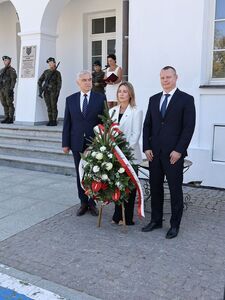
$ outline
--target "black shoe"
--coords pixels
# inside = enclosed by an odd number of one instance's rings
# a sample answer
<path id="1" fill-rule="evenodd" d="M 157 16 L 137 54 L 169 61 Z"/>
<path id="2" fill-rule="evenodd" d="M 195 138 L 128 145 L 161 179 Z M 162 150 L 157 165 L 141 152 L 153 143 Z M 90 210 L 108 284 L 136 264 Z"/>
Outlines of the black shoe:
<path id="1" fill-rule="evenodd" d="M 13 124 L 14 121 L 13 118 L 8 118 L 7 122 L 5 123 L 9 124 Z"/>
<path id="2" fill-rule="evenodd" d="M 52 121 L 52 125 L 50 126 L 57 126 L 57 121 Z"/>
<path id="3" fill-rule="evenodd" d="M 169 239 L 175 238 L 178 234 L 179 230 L 179 228 L 175 227 L 171 227 L 168 231 L 166 235 L 166 238 Z"/>
<path id="4" fill-rule="evenodd" d="M 92 216 L 98 216 L 99 212 L 96 206 L 92 205 L 89 205 L 89 209 Z"/>
<path id="5" fill-rule="evenodd" d="M 47 126 L 51 126 L 52 121 L 50 121 L 45 125 Z"/>
<path id="6" fill-rule="evenodd" d="M 146 225 L 146 226 L 142 228 L 142 232 L 148 232 L 152 231 L 156 229 L 162 228 L 162 223 L 150 222 L 150 223 Z"/>
<path id="7" fill-rule="evenodd" d="M 86 204 L 82 204 L 80 208 L 78 209 L 76 214 L 77 216 L 81 216 L 85 214 L 88 210 L 88 206 Z"/>
<path id="8" fill-rule="evenodd" d="M 7 117 L 0 122 L 3 124 L 8 123 L 9 118 Z"/>

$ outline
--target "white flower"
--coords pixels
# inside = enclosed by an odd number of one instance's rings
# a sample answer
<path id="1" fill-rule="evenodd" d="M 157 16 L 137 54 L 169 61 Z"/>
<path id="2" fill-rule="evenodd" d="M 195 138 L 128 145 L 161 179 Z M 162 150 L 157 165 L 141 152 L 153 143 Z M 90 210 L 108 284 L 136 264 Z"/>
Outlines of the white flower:
<path id="1" fill-rule="evenodd" d="M 106 162 L 103 162 L 101 165 L 101 167 L 104 167 L 106 164 Z"/>
<path id="2" fill-rule="evenodd" d="M 95 126 L 93 130 L 97 133 L 100 133 L 100 130 L 98 126 L 99 125 Z"/>
<path id="3" fill-rule="evenodd" d="M 99 152 L 96 154 L 96 159 L 98 160 L 102 160 L 103 156 L 103 154 Z"/>
<path id="4" fill-rule="evenodd" d="M 111 159 L 113 156 L 114 155 L 110 153 L 109 155 L 108 153 L 108 157 Z"/>
<path id="5" fill-rule="evenodd" d="M 108 175 L 107 174 L 103 174 L 101 177 L 102 180 L 108 180 Z"/>
<path id="6" fill-rule="evenodd" d="M 92 152 L 91 156 L 94 157 L 95 157 L 97 153 L 95 152 L 96 151 Z"/>
<path id="7" fill-rule="evenodd" d="M 94 166 L 93 169 L 94 174 L 95 173 L 99 172 L 100 168 L 98 166 Z"/>
<path id="8" fill-rule="evenodd" d="M 125 169 L 121 167 L 118 171 L 118 173 L 122 174 L 123 173 L 125 172 Z"/>
<path id="9" fill-rule="evenodd" d="M 106 163 L 106 168 L 108 171 L 112 169 L 113 168 L 113 164 L 109 162 L 110 163 Z"/>
<path id="10" fill-rule="evenodd" d="M 117 186 L 121 191 L 123 187 L 123 184 L 122 183 L 118 181 L 118 182 L 115 183 L 116 187 Z"/>
<path id="11" fill-rule="evenodd" d="M 101 146 L 100 149 L 101 152 L 103 152 L 107 149 L 106 148 L 105 146 Z"/>

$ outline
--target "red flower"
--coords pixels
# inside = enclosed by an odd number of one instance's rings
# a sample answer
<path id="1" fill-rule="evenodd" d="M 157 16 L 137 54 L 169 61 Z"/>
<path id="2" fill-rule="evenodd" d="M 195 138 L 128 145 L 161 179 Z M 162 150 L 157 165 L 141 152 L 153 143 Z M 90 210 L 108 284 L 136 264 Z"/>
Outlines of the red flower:
<path id="1" fill-rule="evenodd" d="M 102 190 L 106 190 L 108 188 L 108 184 L 106 183 L 102 183 L 101 188 Z"/>
<path id="2" fill-rule="evenodd" d="M 112 198 L 116 203 L 120 198 L 121 193 L 120 190 L 117 188 L 116 188 L 112 196 Z"/>
<path id="3" fill-rule="evenodd" d="M 101 189 L 102 185 L 102 183 L 101 182 L 93 181 L 91 185 L 93 192 L 97 192 Z"/>

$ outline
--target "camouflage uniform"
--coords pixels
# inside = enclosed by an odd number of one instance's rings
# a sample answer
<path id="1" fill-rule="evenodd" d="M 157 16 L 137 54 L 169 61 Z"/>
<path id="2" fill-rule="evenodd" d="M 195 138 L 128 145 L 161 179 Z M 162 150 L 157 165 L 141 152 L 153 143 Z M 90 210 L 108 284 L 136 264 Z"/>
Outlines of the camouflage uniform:
<path id="1" fill-rule="evenodd" d="M 14 90 L 13 92 L 16 83 L 17 75 L 15 69 L 10 66 L 10 64 L 4 68 L 3 67 L 0 71 L 0 97 L 1 103 L 4 109 L 4 111 L 5 119 L 1 122 L 4 123 L 13 123 L 15 109 L 14 106 Z M 5 59 L 10 59 L 7 57 L 3 57 L 3 61 Z"/>
<path id="2" fill-rule="evenodd" d="M 105 74 L 102 70 L 99 72 L 94 71 L 92 74 L 92 81 L 93 85 L 92 89 L 94 92 L 98 92 L 104 94 L 105 94 L 105 89 L 104 91 L 105 84 L 104 79 L 103 81 Z"/>
<path id="3" fill-rule="evenodd" d="M 62 83 L 61 74 L 58 70 L 56 70 L 46 69 L 41 76 L 38 81 L 39 91 L 41 91 L 43 83 L 47 81 L 48 83 L 49 83 L 44 92 L 44 98 L 47 108 L 49 122 L 47 125 L 53 126 L 57 124 L 57 115 L 58 117 L 57 103 Z M 48 78 L 50 78 L 50 81 L 48 82 Z"/>

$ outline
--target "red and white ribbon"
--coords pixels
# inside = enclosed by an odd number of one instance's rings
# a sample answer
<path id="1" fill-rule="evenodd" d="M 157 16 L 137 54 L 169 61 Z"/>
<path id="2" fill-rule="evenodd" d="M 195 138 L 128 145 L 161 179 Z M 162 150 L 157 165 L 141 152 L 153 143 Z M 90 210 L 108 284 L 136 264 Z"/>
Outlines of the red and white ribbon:
<path id="1" fill-rule="evenodd" d="M 114 148 L 113 153 L 121 165 L 125 170 L 125 171 L 130 178 L 134 184 L 137 190 L 138 196 L 138 216 L 141 217 L 145 217 L 144 212 L 144 197 L 142 189 L 139 178 L 138 177 L 132 166 L 122 151 L 119 147 L 119 146 L 115 145 Z M 115 134 L 117 134 L 121 133 L 120 128 L 119 130 L 118 124 L 114 123 L 111 126 L 111 138 L 113 142 Z M 82 182 L 82 180 L 84 173 L 84 167 L 86 163 L 85 161 L 81 159 L 79 167 L 80 182 L 83 189 L 84 189 Z M 101 124 L 94 128 L 96 132 L 103 133 L 104 131 L 104 126 Z"/>

